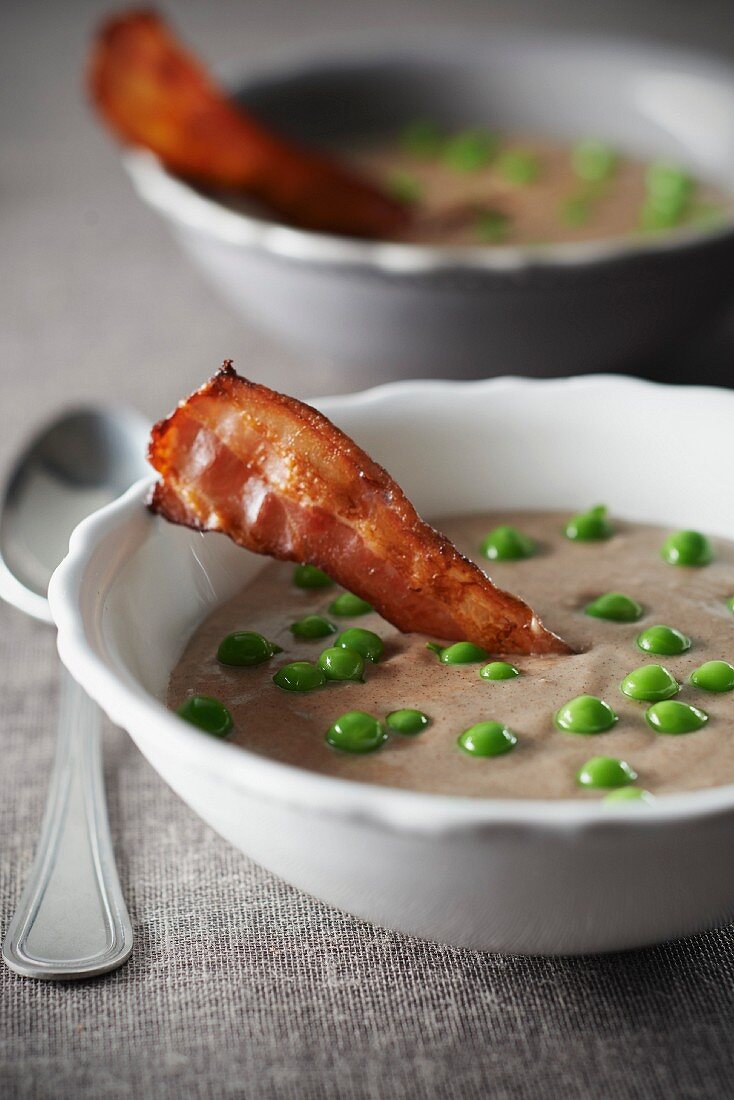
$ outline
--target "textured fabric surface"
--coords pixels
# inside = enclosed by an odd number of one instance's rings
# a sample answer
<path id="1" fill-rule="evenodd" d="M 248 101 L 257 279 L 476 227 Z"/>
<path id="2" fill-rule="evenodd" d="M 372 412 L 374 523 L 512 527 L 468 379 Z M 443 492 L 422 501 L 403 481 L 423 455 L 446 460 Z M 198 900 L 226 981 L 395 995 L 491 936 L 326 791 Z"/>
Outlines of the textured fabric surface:
<path id="1" fill-rule="evenodd" d="M 127 967 L 95 982 L 61 986 L 22 980 L 0 966 L 0 1097 L 98 1100 L 125 1098 L 411 1098 L 714 1098 L 732 1096 L 734 1075 L 734 929 L 725 929 L 646 952 L 584 960 L 532 960 L 478 955 L 405 939 L 330 910 L 277 881 L 217 838 L 161 783 L 123 732 L 109 729 L 105 749 L 110 814 L 119 867 L 137 938 Z M 377 378 L 300 361 L 235 318 L 180 255 L 156 218 L 134 199 L 111 147 L 90 122 L 79 92 L 82 56 L 90 25 L 112 2 L 3 0 L 0 40 L 1 233 L 0 369 L 1 468 L 25 435 L 61 404 L 93 399 L 124 400 L 157 417 L 229 356 L 251 376 L 300 395 L 367 386 Z M 293 0 L 182 0 L 165 5 L 209 59 L 264 60 L 284 47 L 352 28 L 386 32 L 395 27 L 522 21 L 532 15 L 557 26 L 623 28 L 734 54 L 734 22 L 730 0 L 590 3 L 578 0 L 549 5 L 536 0 L 385 0 L 364 6 L 329 0 L 294 5 Z M 0 925 L 5 929 L 29 869 L 43 808 L 53 748 L 58 672 L 52 631 L 0 606 Z M 731 380 L 732 322 L 681 369 L 690 380 Z"/>

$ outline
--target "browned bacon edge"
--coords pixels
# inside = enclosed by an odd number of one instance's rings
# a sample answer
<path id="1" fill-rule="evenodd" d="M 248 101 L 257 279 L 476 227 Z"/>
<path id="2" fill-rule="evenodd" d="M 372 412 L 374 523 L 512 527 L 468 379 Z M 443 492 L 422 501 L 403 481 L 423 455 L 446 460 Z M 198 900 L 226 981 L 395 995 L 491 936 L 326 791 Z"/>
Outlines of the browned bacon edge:
<path id="1" fill-rule="evenodd" d="M 239 377 L 228 360 L 219 372 L 152 429 L 148 458 L 161 476 L 151 495 L 150 508 L 172 522 L 203 531 L 221 531 L 246 549 L 280 559 L 313 564 L 366 601 L 403 632 L 419 632 L 446 640 L 468 640 L 494 653 L 567 654 L 570 647 L 543 625 L 530 607 L 517 597 L 495 586 L 481 570 L 457 551 L 450 541 L 422 520 L 391 476 L 323 415 L 306 404 Z"/>

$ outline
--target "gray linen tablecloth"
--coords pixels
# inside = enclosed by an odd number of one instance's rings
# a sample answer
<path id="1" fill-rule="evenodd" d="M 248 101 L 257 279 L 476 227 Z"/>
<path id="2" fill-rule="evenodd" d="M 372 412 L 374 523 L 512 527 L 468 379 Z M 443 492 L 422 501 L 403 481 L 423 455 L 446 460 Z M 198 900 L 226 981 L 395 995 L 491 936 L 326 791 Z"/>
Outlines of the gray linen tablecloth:
<path id="1" fill-rule="evenodd" d="M 728 928 L 651 950 L 604 958 L 552 961 L 480 955 L 407 939 L 337 913 L 279 882 L 221 841 L 167 790 L 123 732 L 109 729 L 105 751 L 111 824 L 137 942 L 127 967 L 108 977 L 76 985 L 35 984 L 0 968 L 0 1096 L 61 1098 L 392 1097 L 725 1097 L 734 1093 L 734 929 Z M 360 387 L 372 381 L 284 353 L 233 317 L 183 261 L 156 220 L 133 200 L 112 150 L 91 124 L 79 97 L 79 73 L 87 29 L 107 4 L 77 0 L 52 5 L 8 0 L 2 5 L 0 211 L 3 276 L 0 298 L 2 466 L 32 428 L 62 404 L 90 399 L 125 400 L 156 417 L 230 355 L 244 372 L 301 395 Z M 210 58 L 274 54 L 287 40 L 371 23 L 376 27 L 519 20 L 533 11 L 547 22 L 637 29 L 734 52 L 731 3 L 608 4 L 398 0 L 360 7 L 324 0 L 302 6 L 278 0 L 200 4 L 191 1 L 167 6 Z M 0 613 L 0 924 L 7 925 L 30 865 L 49 775 L 57 701 L 57 668 L 53 632 L 2 606 Z M 723 329 L 700 354 L 696 373 L 730 368 L 732 340 Z"/>

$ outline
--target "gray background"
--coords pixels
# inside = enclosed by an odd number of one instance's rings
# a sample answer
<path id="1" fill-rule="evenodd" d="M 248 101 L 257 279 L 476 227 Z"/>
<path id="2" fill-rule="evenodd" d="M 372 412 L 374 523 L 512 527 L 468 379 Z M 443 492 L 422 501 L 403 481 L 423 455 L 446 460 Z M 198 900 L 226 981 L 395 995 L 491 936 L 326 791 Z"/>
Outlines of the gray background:
<path id="1" fill-rule="evenodd" d="M 730 928 L 667 947 L 603 959 L 556 961 L 481 956 L 416 942 L 355 922 L 285 887 L 221 842 L 165 789 L 123 734 L 110 730 L 107 748 L 109 801 L 120 866 L 137 938 L 131 962 L 114 976 L 74 987 L 35 984 L 0 971 L 0 1091 L 9 1096 L 134 1097 L 138 1096 L 475 1097 L 712 1097 L 730 1095 L 734 1063 L 734 936 Z M 109 4 L 75 1 L 10 3 L 0 3 L 0 347 L 1 467 L 29 430 L 62 404 L 91 399 L 125 400 L 156 417 L 230 356 L 250 376 L 301 395 L 360 388 L 374 380 L 359 371 L 347 376 L 326 363 L 303 363 L 243 325 L 184 262 L 158 222 L 135 201 L 107 139 L 93 126 L 80 94 L 80 72 L 89 29 Z M 734 7 L 728 2 L 525 2 L 382 0 L 378 3 L 262 1 L 205 3 L 162 4 L 210 62 L 275 57 L 281 47 L 346 31 L 520 22 L 641 33 L 734 56 Z M 57 673 L 52 632 L 0 607 L 0 920 L 4 926 L 18 898 L 33 853 L 51 756 Z M 729 380 L 734 328 L 732 319 L 669 369 L 671 376 Z"/>

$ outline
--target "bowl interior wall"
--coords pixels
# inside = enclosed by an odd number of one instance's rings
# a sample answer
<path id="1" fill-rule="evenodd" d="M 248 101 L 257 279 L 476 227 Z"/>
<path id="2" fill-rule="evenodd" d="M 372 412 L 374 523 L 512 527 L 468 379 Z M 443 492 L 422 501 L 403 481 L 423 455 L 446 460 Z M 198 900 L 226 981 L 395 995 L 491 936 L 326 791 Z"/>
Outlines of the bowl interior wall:
<path id="1" fill-rule="evenodd" d="M 286 67 L 267 75 L 238 82 L 240 99 L 284 134 L 327 145 L 388 133 L 417 117 L 429 117 L 448 127 L 484 125 L 565 140 L 597 136 L 642 159 L 673 158 L 729 189 L 734 167 L 734 74 L 697 58 L 633 44 L 500 33 L 492 36 L 405 47 L 391 46 L 365 54 Z"/>

